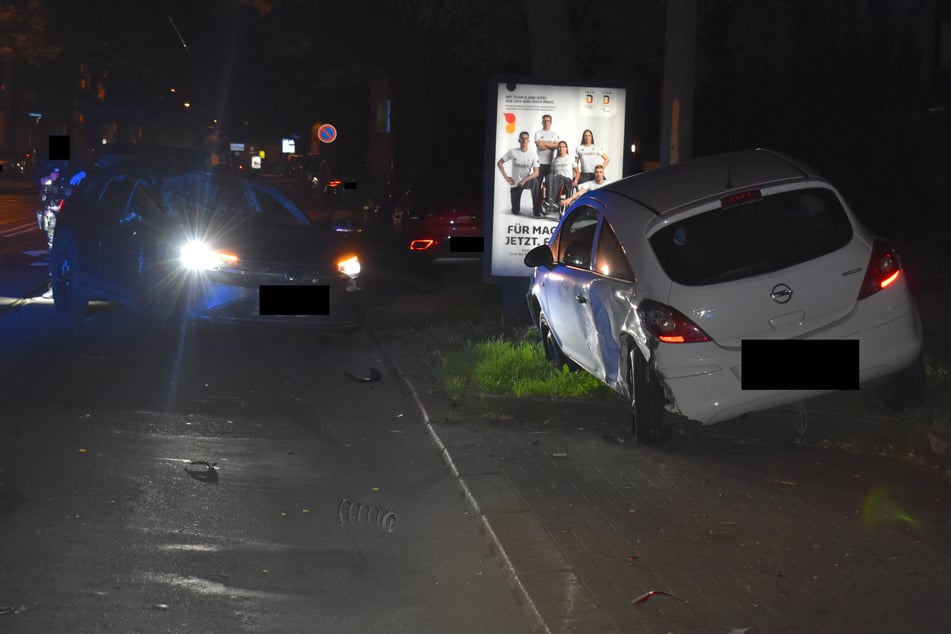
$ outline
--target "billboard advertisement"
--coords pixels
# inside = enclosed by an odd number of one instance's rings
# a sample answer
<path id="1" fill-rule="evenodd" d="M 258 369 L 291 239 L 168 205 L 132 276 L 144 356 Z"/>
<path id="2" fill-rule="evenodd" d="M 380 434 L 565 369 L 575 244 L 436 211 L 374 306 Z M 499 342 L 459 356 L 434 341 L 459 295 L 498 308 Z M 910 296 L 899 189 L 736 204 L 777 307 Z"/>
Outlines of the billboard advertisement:
<path id="1" fill-rule="evenodd" d="M 626 105 L 626 89 L 614 86 L 546 85 L 509 82 L 490 83 L 489 142 L 492 165 L 486 168 L 487 188 L 486 199 L 492 214 L 487 214 L 490 259 L 488 272 L 493 277 L 526 277 L 529 271 L 523 264 L 524 255 L 535 246 L 545 244 L 560 219 L 561 202 L 575 190 L 577 182 L 591 179 L 595 165 L 604 166 L 604 179 L 609 182 L 623 177 Z"/>

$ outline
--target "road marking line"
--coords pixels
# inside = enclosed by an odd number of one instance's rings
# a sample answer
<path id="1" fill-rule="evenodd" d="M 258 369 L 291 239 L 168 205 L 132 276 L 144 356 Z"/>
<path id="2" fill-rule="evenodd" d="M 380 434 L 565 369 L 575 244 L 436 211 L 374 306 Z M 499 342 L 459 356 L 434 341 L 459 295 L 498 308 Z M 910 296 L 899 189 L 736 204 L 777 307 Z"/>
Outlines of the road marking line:
<path id="1" fill-rule="evenodd" d="M 30 232 L 31 231 L 38 231 L 39 229 L 35 222 L 31 223 L 28 223 L 0 231 L 0 235 L 6 238 L 12 237 Z"/>

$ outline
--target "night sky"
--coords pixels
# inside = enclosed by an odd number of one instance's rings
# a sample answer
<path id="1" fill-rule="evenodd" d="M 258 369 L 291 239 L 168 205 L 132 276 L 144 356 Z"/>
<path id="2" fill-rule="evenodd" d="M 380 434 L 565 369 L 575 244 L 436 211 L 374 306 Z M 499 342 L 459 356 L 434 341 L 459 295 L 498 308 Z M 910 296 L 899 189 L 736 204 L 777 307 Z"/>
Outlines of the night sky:
<path id="1" fill-rule="evenodd" d="M 231 135 L 270 138 L 307 130 L 314 121 L 333 122 L 340 132 L 339 152 L 353 139 L 350 154 L 357 158 L 369 123 L 370 80 L 384 76 L 391 81 L 399 169 L 452 162 L 462 172 L 483 170 L 481 142 L 485 134 L 486 83 L 492 74 L 546 79 L 625 82 L 634 102 L 633 123 L 647 153 L 658 156 L 665 5 L 661 0 L 605 0 L 595 3 L 524 0 L 507 4 L 504 12 L 492 9 L 496 3 L 463 3 L 438 0 L 350 0 L 344 3 L 285 0 L 151 1 L 147 2 L 31 0 L 50 11 L 49 34 L 61 48 L 60 56 L 36 66 L 16 64 L 15 85 L 24 107 L 69 112 L 75 102 L 79 63 L 85 63 L 93 77 L 104 74 L 108 100 L 177 106 L 187 98 L 194 116 L 222 121 Z M 921 24 L 944 20 L 944 2 L 935 10 L 929 3 L 832 3 L 822 0 L 764 3 L 757 0 L 698 1 L 694 155 L 763 145 L 798 155 L 835 177 L 880 184 L 898 166 L 923 163 L 908 171 L 921 191 L 947 169 L 947 118 L 932 106 L 947 91 L 947 69 L 940 66 L 940 43 L 923 41 Z M 530 37 L 539 20 L 538 6 L 567 19 L 540 45 Z M 864 174 L 856 174 L 856 156 L 862 156 Z"/>

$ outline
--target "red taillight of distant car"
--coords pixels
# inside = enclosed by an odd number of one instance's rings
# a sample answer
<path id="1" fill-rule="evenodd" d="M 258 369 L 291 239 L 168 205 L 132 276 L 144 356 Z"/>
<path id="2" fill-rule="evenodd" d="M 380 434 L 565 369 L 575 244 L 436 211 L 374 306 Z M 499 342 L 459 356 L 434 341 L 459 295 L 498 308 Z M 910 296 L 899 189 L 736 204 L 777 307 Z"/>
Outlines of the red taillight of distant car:
<path id="1" fill-rule="evenodd" d="M 890 245 L 879 239 L 875 239 L 873 243 L 873 249 L 858 297 L 859 301 L 891 285 L 900 277 L 901 269 L 897 253 Z"/>
<path id="2" fill-rule="evenodd" d="M 409 247 L 410 251 L 425 251 L 435 247 L 438 243 L 438 241 L 433 239 L 415 239 L 410 242 Z"/>
<path id="3" fill-rule="evenodd" d="M 688 318 L 678 311 L 667 305 L 650 300 L 643 300 L 639 305 L 637 311 L 645 330 L 659 341 L 666 343 L 689 343 L 709 341 L 709 336 Z"/>

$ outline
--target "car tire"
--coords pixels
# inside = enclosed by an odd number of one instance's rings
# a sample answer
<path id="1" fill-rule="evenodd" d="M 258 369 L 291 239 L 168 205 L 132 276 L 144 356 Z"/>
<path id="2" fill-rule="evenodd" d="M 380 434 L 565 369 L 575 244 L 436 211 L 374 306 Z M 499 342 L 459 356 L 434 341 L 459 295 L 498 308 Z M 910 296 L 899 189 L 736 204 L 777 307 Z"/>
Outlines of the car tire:
<path id="1" fill-rule="evenodd" d="M 893 411 L 897 411 L 920 406 L 924 401 L 927 394 L 927 381 L 923 357 L 919 355 L 911 365 L 888 378 L 879 391 L 879 396 L 885 405 Z"/>
<path id="2" fill-rule="evenodd" d="M 543 313 L 539 313 L 539 331 L 546 359 L 560 371 L 566 364 L 570 371 L 575 371 L 579 367 L 562 351 L 558 345 Z"/>
<path id="3" fill-rule="evenodd" d="M 632 434 L 639 443 L 647 444 L 666 439 L 669 430 L 664 424 L 663 417 L 665 402 L 665 394 L 659 378 L 649 365 L 638 348 L 632 344 L 629 354 L 628 376 L 632 402 Z"/>
<path id="4" fill-rule="evenodd" d="M 69 233 L 58 235 L 51 249 L 50 256 L 50 279 L 54 305 L 57 311 L 64 314 L 75 315 L 83 314 L 89 301 L 89 295 L 78 279 L 79 268 L 78 251 L 74 239 Z"/>

